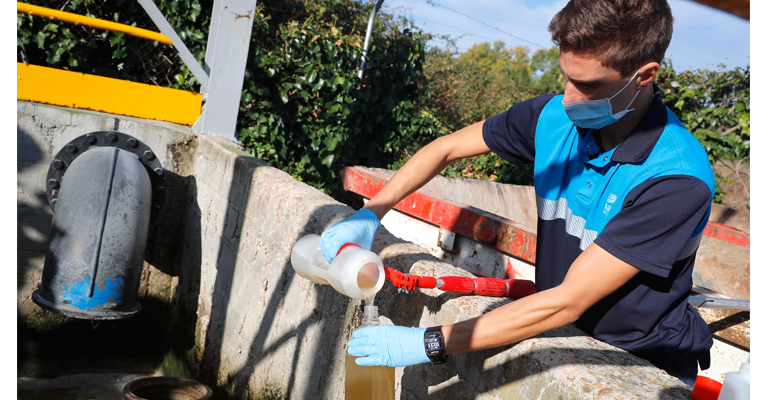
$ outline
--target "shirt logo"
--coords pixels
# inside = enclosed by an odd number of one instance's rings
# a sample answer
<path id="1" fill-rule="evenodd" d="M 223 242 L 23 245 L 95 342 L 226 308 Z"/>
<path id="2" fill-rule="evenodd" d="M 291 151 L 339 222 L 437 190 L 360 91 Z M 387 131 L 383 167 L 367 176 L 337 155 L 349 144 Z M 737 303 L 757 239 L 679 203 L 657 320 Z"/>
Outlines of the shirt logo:
<path id="1" fill-rule="evenodd" d="M 615 194 L 611 193 L 608 197 L 606 203 L 604 207 L 603 214 L 607 215 L 611 208 L 611 204 L 612 204 L 617 201 L 617 197 Z"/>

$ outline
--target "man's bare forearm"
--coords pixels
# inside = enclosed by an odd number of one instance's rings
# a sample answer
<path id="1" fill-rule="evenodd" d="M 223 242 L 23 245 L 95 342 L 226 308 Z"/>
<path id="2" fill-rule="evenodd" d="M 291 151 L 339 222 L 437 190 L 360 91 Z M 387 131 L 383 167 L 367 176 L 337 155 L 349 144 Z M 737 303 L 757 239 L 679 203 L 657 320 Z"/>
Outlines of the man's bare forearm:
<path id="1" fill-rule="evenodd" d="M 590 307 L 603 298 L 616 290 L 638 273 L 638 269 L 622 261 L 595 244 L 591 244 L 574 262 L 561 285 L 526 297 L 505 305 L 479 317 L 442 327 L 442 332 L 445 338 L 446 353 L 450 354 L 496 347 L 517 342 L 547 331 L 573 322 Z"/>
<path id="2" fill-rule="evenodd" d="M 407 196 L 423 186 L 450 164 L 457 159 L 476 156 L 490 151 L 483 141 L 481 132 L 483 121 L 467 127 L 450 135 L 439 138 L 421 149 L 402 166 L 384 188 L 367 203 L 364 208 L 374 212 L 380 219 L 400 201 Z"/>
<path id="3" fill-rule="evenodd" d="M 450 354 L 491 348 L 513 343 L 523 340 L 541 333 L 573 322 L 580 315 L 577 311 L 564 301 L 559 298 L 557 287 L 546 291 L 536 293 L 501 307 L 476 318 L 441 327 L 445 340 L 446 354 Z"/>

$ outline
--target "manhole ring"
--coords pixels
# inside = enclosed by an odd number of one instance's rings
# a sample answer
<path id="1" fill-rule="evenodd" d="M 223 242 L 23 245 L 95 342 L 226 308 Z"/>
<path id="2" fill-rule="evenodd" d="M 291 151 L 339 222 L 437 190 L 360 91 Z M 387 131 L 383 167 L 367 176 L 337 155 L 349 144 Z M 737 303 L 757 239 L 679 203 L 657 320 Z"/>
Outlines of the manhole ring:
<path id="1" fill-rule="evenodd" d="M 126 400 L 209 400 L 212 396 L 212 390 L 206 385 L 194 380 L 180 378 L 166 377 L 145 377 L 129 382 L 124 388 L 124 393 Z"/>

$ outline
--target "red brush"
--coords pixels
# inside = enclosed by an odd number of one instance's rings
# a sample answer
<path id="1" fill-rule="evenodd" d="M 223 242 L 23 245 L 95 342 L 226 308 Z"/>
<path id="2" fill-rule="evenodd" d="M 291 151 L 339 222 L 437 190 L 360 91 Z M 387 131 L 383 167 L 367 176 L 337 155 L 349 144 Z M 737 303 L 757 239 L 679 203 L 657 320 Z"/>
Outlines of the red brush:
<path id="1" fill-rule="evenodd" d="M 527 280 L 487 278 L 475 278 L 451 276 L 435 278 L 436 277 L 418 276 L 405 274 L 390 267 L 384 267 L 386 279 L 391 281 L 396 287 L 408 290 L 412 290 L 416 288 L 436 288 L 448 292 L 466 294 L 471 294 L 495 297 L 506 297 L 518 299 L 535 293 L 534 282 Z"/>

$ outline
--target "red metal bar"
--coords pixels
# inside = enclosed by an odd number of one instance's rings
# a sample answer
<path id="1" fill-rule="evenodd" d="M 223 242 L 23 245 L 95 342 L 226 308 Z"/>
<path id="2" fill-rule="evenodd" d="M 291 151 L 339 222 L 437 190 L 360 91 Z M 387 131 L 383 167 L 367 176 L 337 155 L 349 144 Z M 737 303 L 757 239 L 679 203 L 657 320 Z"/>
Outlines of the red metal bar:
<path id="1" fill-rule="evenodd" d="M 703 234 L 727 242 L 745 247 L 750 248 L 750 235 L 725 225 L 713 222 L 708 222 L 707 226 L 704 229 Z"/>
<path id="2" fill-rule="evenodd" d="M 508 219 L 443 197 L 422 189 L 408 196 L 394 207 L 397 210 L 450 231 L 492 246 L 505 253 L 534 264 L 536 257 L 536 241 L 537 237 L 535 229 Z M 340 172 L 344 188 L 370 199 L 374 197 L 390 179 L 386 176 L 378 174 L 363 167 L 346 167 Z M 750 247 L 750 235 L 727 226 L 710 221 L 702 234 L 740 246 Z"/>
<path id="3" fill-rule="evenodd" d="M 418 190 L 397 204 L 394 208 L 409 215 L 448 230 L 492 246 L 505 253 L 534 264 L 536 255 L 536 234 L 534 229 L 503 217 L 460 203 L 445 198 L 425 190 Z M 372 198 L 382 189 L 389 178 L 361 167 L 347 167 L 340 171 L 344 188 L 368 198 Z"/>

